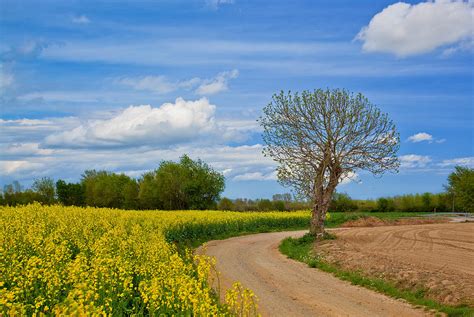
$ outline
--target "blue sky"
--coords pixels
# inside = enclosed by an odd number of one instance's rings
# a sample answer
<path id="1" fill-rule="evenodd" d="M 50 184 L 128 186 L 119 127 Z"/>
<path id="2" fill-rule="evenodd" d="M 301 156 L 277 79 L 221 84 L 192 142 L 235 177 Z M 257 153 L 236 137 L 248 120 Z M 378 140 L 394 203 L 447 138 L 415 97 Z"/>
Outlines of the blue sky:
<path id="1" fill-rule="evenodd" d="M 328 1 L 128 1 L 41 1 L 0 1 L 0 175 L 1 185 L 17 180 L 28 187 L 34 178 L 46 176 L 77 182 L 85 168 L 105 169 L 138 177 L 145 171 L 156 168 L 161 160 L 175 160 L 185 153 L 204 160 L 227 176 L 225 196 L 256 198 L 289 191 L 276 184 L 273 161 L 263 157 L 260 130 L 256 120 L 272 95 L 280 90 L 298 91 L 317 88 L 342 88 L 362 93 L 391 116 L 400 131 L 401 143 L 399 155 L 402 163 L 399 173 L 377 178 L 358 170 L 356 180 L 343 182 L 337 189 L 356 198 L 373 198 L 386 195 L 442 190 L 447 176 L 456 164 L 474 167 L 473 40 L 473 4 L 465 1 L 405 2 L 379 1 Z"/>

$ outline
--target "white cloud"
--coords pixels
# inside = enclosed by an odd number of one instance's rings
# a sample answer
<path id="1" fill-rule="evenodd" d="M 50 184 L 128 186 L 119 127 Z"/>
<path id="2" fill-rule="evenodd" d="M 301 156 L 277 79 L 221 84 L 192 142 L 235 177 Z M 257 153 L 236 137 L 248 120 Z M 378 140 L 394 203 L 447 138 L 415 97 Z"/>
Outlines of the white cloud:
<path id="1" fill-rule="evenodd" d="M 100 100 L 100 93 L 94 94 L 89 94 L 88 92 L 78 91 L 43 91 L 41 92 L 34 92 L 28 93 L 18 96 L 18 99 L 22 101 L 29 101 L 40 100 L 56 102 L 65 102 L 92 103 Z"/>
<path id="2" fill-rule="evenodd" d="M 36 155 L 51 155 L 54 151 L 50 149 L 46 149 L 40 148 L 39 143 L 14 143 L 8 145 L 0 144 L 0 149 L 2 153 L 2 157 L 4 158 L 7 156 L 24 156 L 29 155 L 27 156 Z"/>
<path id="3" fill-rule="evenodd" d="M 2 64 L 0 64 L 0 93 L 2 93 L 8 88 L 12 86 L 14 82 L 14 77 L 12 73 L 7 71 L 5 68 L 6 67 Z"/>
<path id="4" fill-rule="evenodd" d="M 347 175 L 343 175 L 340 180 L 339 185 L 344 185 L 348 184 L 352 182 L 360 182 L 358 173 L 353 172 L 349 172 Z"/>
<path id="5" fill-rule="evenodd" d="M 458 165 L 470 167 L 474 168 L 474 157 L 464 157 L 462 158 L 457 158 L 445 160 L 442 161 L 439 165 L 443 167 L 453 166 Z"/>
<path id="6" fill-rule="evenodd" d="M 237 78 L 239 74 L 238 70 L 234 69 L 234 70 L 219 73 L 215 78 L 205 81 L 196 89 L 196 93 L 200 95 L 210 95 L 218 93 L 224 91 L 228 90 L 228 81 L 231 79 Z"/>
<path id="7" fill-rule="evenodd" d="M 0 119 L 0 125 L 14 125 L 27 126 L 31 126 L 48 125 L 52 123 L 51 121 L 43 119 L 30 119 L 24 118 L 22 119 L 10 120 L 6 120 Z"/>
<path id="8" fill-rule="evenodd" d="M 180 82 L 173 82 L 169 81 L 165 76 L 147 76 L 143 77 L 135 78 L 128 77 L 122 78 L 117 80 L 117 82 L 123 85 L 129 86 L 136 90 L 150 91 L 156 93 L 160 94 L 164 94 L 175 91 L 180 88 L 184 88 L 188 89 L 194 86 L 200 82 L 200 78 L 195 78 L 188 80 Z"/>
<path id="9" fill-rule="evenodd" d="M 147 105 L 131 106 L 120 112 L 115 116 L 109 119 L 89 121 L 71 130 L 48 136 L 45 140 L 45 146 L 62 147 L 100 147 L 135 146 L 151 144 L 160 145 L 170 145 L 194 140 L 206 133 L 212 132 L 215 127 L 214 118 L 215 106 L 210 104 L 206 97 L 195 101 L 187 101 L 179 97 L 174 103 L 166 103 L 157 108 Z"/>
<path id="10" fill-rule="evenodd" d="M 275 171 L 268 173 L 265 174 L 261 172 L 254 172 L 241 174 L 234 177 L 233 176 L 233 180 L 238 181 L 260 181 L 277 180 L 277 173 L 278 172 Z"/>
<path id="11" fill-rule="evenodd" d="M 399 157 L 401 164 L 401 168 L 414 168 L 425 167 L 433 160 L 428 156 L 419 155 L 413 154 L 409 154 L 407 155 L 403 155 Z"/>
<path id="12" fill-rule="evenodd" d="M 414 143 L 424 142 L 425 141 L 429 143 L 435 142 L 436 143 L 441 144 L 439 143 L 443 143 L 447 140 L 444 138 L 439 139 L 432 137 L 434 136 L 430 134 L 425 132 L 419 132 L 421 133 L 417 133 L 407 138 L 407 141 Z"/>
<path id="13" fill-rule="evenodd" d="M 212 95 L 228 89 L 228 81 L 237 77 L 238 75 L 238 70 L 234 69 L 235 70 L 218 73 L 215 77 L 207 79 L 203 79 L 196 77 L 184 80 L 174 81 L 170 81 L 164 76 L 125 77 L 119 78 L 116 81 L 117 83 L 131 87 L 136 90 L 149 91 L 159 94 L 166 94 L 181 89 L 189 90 L 197 87 L 195 92 L 200 95 Z"/>
<path id="14" fill-rule="evenodd" d="M 37 163 L 33 163 L 28 161 L 13 161 L 3 160 L 1 161 L 0 162 L 0 175 L 9 175 L 22 172 L 29 171 L 36 169 L 41 168 L 41 164 Z"/>
<path id="15" fill-rule="evenodd" d="M 370 52 L 382 52 L 391 53 L 401 57 L 426 53 L 443 46 L 455 44 L 464 41 L 471 41 L 473 33 L 474 2 L 459 0 L 435 0 L 412 5 L 404 2 L 398 2 L 387 7 L 372 18 L 368 26 L 361 29 L 356 39 L 363 41 L 363 50 Z"/>
<path id="16" fill-rule="evenodd" d="M 220 134 L 223 140 L 236 141 L 241 142 L 247 140 L 251 134 L 258 133 L 262 131 L 261 127 L 256 120 L 238 120 L 232 119 L 234 120 L 219 120 L 217 123 L 220 129 Z"/>
<path id="17" fill-rule="evenodd" d="M 432 142 L 433 140 L 433 136 L 430 134 L 423 132 L 421 132 L 408 137 L 408 141 L 410 141 L 414 143 L 416 143 L 424 141 Z"/>
<path id="18" fill-rule="evenodd" d="M 206 5 L 214 9 L 217 9 L 219 6 L 229 4 L 234 4 L 234 0 L 206 0 Z"/>
<path id="19" fill-rule="evenodd" d="M 88 17 L 84 15 L 80 15 L 72 18 L 72 22 L 78 24 L 89 24 L 91 22 L 89 18 Z"/>

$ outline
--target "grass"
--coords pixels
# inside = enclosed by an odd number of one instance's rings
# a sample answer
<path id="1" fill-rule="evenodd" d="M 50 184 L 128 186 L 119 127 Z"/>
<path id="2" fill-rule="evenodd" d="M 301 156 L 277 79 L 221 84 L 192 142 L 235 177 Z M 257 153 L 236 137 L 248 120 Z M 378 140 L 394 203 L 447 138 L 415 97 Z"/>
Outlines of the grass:
<path id="1" fill-rule="evenodd" d="M 449 316 L 474 316 L 474 309 L 465 305 L 455 306 L 449 306 L 425 297 L 425 293 L 423 289 L 413 290 L 406 290 L 398 288 L 392 283 L 383 279 L 364 276 L 361 272 L 347 271 L 341 268 L 327 262 L 321 256 L 315 256 L 312 251 L 314 243 L 314 237 L 308 234 L 299 239 L 289 238 L 283 240 L 279 247 L 280 251 L 292 259 L 308 264 L 308 266 L 330 273 L 339 278 L 350 282 L 355 285 L 362 286 L 382 293 L 395 298 L 401 298 L 414 305 L 424 306 L 424 307 L 445 313 Z"/>
<path id="2" fill-rule="evenodd" d="M 356 220 L 360 218 L 369 217 L 374 217 L 385 220 L 395 220 L 400 218 L 421 216 L 425 214 L 429 214 L 430 213 L 418 212 L 335 212 L 330 214 L 330 219 L 326 221 L 326 228 L 332 228 L 337 227 L 347 221 Z"/>

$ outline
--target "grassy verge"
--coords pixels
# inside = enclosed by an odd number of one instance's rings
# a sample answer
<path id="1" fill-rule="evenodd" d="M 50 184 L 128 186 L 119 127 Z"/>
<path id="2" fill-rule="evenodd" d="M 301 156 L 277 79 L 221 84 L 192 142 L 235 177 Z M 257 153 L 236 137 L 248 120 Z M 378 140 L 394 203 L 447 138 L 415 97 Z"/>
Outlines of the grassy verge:
<path id="1" fill-rule="evenodd" d="M 290 258 L 308 264 L 308 266 L 330 273 L 339 278 L 350 282 L 355 285 L 362 286 L 382 293 L 395 298 L 401 298 L 414 305 L 421 306 L 441 312 L 445 313 L 449 316 L 474 316 L 474 309 L 467 306 L 448 306 L 425 297 L 423 290 L 403 290 L 397 287 L 392 283 L 383 279 L 368 277 L 359 272 L 347 271 L 325 261 L 322 257 L 316 256 L 312 252 L 314 243 L 314 239 L 311 235 L 306 235 L 301 238 L 296 239 L 292 238 L 288 238 L 282 241 L 279 248 L 281 252 Z"/>
<path id="2" fill-rule="evenodd" d="M 366 217 L 375 217 L 384 220 L 395 220 L 400 218 L 421 216 L 429 213 L 417 212 L 337 212 L 333 213 L 330 213 L 330 219 L 326 221 L 326 227 L 330 228 L 337 227 L 344 223 L 348 221 L 355 220 Z"/>

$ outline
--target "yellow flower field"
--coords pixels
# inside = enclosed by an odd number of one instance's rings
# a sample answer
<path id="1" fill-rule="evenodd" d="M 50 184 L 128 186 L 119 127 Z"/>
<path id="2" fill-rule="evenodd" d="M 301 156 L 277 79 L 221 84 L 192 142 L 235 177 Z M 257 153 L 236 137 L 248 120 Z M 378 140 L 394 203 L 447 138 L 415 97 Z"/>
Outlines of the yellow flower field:
<path id="1" fill-rule="evenodd" d="M 253 294 L 238 285 L 227 294 L 228 303 L 219 303 L 217 297 L 207 283 L 214 261 L 206 256 L 195 255 L 183 245 L 192 245 L 210 239 L 243 233 L 303 227 L 309 222 L 309 212 L 295 212 L 243 213 L 216 211 L 129 211 L 110 209 L 34 205 L 0 208 L 0 315 L 30 315 L 34 314 L 69 315 L 190 315 L 198 316 L 221 315 L 236 315 L 234 307 L 238 307 L 239 314 L 245 306 L 244 315 L 252 315 L 252 309 L 248 303 Z M 239 298 L 242 302 L 236 303 Z"/>

